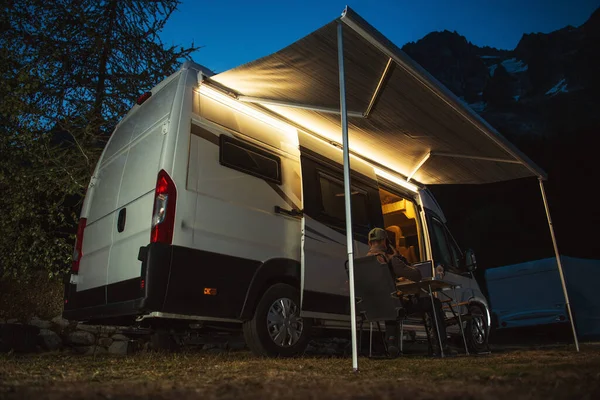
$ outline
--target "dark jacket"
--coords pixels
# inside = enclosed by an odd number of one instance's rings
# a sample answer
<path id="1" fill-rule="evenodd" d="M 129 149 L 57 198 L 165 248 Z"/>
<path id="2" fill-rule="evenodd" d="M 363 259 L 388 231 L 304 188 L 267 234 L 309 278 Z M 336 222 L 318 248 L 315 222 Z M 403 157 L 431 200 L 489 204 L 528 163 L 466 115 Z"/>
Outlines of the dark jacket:
<path id="1" fill-rule="evenodd" d="M 375 249 L 371 249 L 367 255 L 381 255 L 385 257 L 394 274 L 396 278 L 405 278 L 415 282 L 421 281 L 422 277 L 421 272 L 417 269 L 409 265 L 402 260 L 401 256 L 387 254 L 387 253 Z"/>

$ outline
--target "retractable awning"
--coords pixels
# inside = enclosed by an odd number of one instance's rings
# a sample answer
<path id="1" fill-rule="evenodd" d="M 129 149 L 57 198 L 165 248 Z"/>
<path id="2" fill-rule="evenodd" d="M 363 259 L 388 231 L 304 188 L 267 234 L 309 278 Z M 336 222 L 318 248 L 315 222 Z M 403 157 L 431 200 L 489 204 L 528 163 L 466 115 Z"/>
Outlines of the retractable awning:
<path id="1" fill-rule="evenodd" d="M 341 144 L 340 93 L 338 70 L 337 25 L 340 20 L 346 28 L 343 33 L 346 95 L 350 151 L 422 184 L 470 184 L 487 183 L 531 176 L 546 178 L 545 173 L 477 114 L 352 10 L 347 7 L 342 16 L 278 52 L 213 76 L 211 80 L 235 94 L 239 100 L 258 104 L 326 139 Z"/>

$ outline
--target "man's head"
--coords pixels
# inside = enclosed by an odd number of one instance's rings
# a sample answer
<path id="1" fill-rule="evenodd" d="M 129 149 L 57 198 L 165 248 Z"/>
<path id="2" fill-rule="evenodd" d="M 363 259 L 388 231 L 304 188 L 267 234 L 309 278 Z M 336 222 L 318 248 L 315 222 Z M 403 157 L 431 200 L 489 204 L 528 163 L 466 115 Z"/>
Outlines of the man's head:
<path id="1" fill-rule="evenodd" d="M 374 247 L 379 247 L 383 249 L 387 247 L 388 236 L 385 230 L 380 228 L 374 228 L 369 232 L 368 236 L 368 240 L 369 246 Z"/>

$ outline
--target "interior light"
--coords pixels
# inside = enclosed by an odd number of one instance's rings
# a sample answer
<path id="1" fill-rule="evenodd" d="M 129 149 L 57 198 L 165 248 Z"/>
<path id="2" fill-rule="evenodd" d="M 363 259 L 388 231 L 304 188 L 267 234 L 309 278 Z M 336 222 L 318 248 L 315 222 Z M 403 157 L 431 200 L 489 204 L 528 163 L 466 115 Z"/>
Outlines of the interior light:
<path id="1" fill-rule="evenodd" d="M 403 187 L 416 193 L 418 191 L 418 187 L 402 179 L 376 167 L 374 167 L 375 174 L 386 179 Z"/>

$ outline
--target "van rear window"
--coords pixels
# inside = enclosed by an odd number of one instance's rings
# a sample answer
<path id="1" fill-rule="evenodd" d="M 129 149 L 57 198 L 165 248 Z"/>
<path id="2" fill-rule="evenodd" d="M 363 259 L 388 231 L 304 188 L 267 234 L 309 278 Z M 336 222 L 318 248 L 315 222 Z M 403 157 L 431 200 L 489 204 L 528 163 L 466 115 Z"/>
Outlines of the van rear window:
<path id="1" fill-rule="evenodd" d="M 220 135 L 220 164 L 228 167 L 278 184 L 282 184 L 281 173 L 281 161 L 279 157 L 249 143 L 224 135 Z"/>

